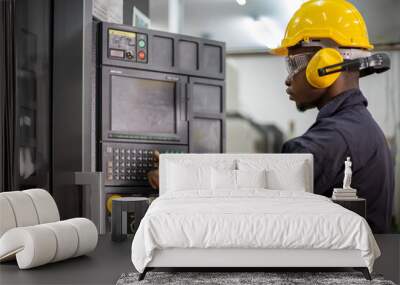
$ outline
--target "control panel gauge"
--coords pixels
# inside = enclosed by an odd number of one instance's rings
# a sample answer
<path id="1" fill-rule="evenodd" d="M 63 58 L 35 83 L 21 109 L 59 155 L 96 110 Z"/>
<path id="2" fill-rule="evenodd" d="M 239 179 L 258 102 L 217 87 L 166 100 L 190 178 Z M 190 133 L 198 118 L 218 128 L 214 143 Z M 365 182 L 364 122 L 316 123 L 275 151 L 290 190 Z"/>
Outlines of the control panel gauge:
<path id="1" fill-rule="evenodd" d="M 114 29 L 108 29 L 108 56 L 113 59 L 116 59 L 134 62 L 147 63 L 147 54 L 148 38 L 146 34 L 136 33 L 137 32 L 126 31 Z"/>

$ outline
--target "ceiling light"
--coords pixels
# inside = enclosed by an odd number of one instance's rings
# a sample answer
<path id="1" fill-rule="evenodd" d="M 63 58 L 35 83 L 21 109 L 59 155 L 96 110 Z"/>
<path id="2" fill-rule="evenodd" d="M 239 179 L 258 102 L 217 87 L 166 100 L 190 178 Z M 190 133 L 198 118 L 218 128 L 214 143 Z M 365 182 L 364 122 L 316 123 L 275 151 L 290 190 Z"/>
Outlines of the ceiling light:
<path id="1" fill-rule="evenodd" d="M 284 34 L 284 27 L 280 26 L 282 25 L 274 19 L 270 17 L 261 16 L 258 20 L 250 17 L 243 19 L 245 20 L 243 23 L 252 38 L 259 44 L 270 49 L 275 48 L 279 45 Z"/>
<path id="2" fill-rule="evenodd" d="M 246 5 L 246 0 L 236 0 L 238 4 L 242 6 Z"/>

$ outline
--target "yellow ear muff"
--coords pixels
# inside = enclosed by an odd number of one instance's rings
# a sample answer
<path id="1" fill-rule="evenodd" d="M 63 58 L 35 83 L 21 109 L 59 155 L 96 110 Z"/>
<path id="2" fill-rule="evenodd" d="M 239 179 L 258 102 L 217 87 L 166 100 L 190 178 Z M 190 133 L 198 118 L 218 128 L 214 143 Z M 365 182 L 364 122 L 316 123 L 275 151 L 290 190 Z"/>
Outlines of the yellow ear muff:
<path id="1" fill-rule="evenodd" d="M 316 53 L 309 62 L 307 66 L 306 73 L 306 77 L 311 86 L 318 88 L 326 88 L 330 86 L 337 80 L 341 73 L 342 72 L 338 72 L 320 77 L 318 73 L 318 69 L 343 62 L 343 58 L 341 54 L 336 49 L 330 48 L 323 48 Z"/>

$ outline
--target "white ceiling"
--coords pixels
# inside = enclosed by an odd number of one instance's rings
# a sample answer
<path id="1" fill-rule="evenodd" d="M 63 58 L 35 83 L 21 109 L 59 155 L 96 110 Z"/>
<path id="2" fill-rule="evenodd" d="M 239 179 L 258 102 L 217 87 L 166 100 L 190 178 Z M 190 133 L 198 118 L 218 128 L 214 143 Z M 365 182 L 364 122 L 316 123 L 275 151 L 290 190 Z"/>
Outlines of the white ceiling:
<path id="1" fill-rule="evenodd" d="M 247 4 L 243 6 L 238 5 L 236 0 L 181 0 L 184 6 L 182 34 L 205 37 L 226 42 L 228 51 L 243 51 L 264 50 L 275 47 L 279 44 L 289 19 L 305 0 L 247 0 Z M 400 0 L 351 0 L 359 9 L 364 16 L 367 22 L 371 39 L 375 43 L 400 43 Z M 168 0 L 150 0 L 150 7 L 151 29 L 168 30 Z"/>

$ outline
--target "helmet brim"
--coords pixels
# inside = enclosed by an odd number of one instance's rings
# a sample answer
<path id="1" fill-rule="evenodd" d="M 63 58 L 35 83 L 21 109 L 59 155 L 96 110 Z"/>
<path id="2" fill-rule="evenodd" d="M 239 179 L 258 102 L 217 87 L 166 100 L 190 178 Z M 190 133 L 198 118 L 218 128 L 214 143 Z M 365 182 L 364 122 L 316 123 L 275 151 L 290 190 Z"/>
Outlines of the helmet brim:
<path id="1" fill-rule="evenodd" d="M 274 48 L 276 49 L 271 49 L 271 53 L 278 56 L 287 56 L 288 54 L 288 48 L 280 46 L 281 47 Z"/>

